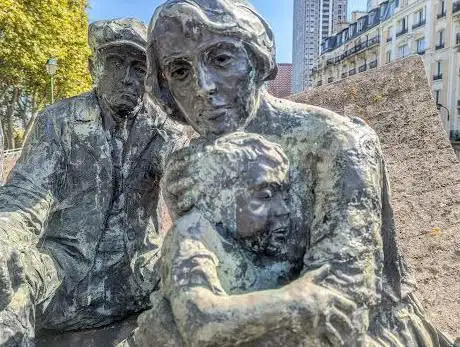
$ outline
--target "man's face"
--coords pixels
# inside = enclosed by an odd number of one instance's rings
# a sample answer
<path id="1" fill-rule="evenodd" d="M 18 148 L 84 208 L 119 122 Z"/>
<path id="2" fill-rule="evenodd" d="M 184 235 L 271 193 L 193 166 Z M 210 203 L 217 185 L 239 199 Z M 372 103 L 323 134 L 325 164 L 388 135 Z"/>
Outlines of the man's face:
<path id="1" fill-rule="evenodd" d="M 239 191 L 236 196 L 236 215 L 237 237 L 249 248 L 254 251 L 263 253 L 269 256 L 278 257 L 285 257 L 287 250 L 287 243 L 291 227 L 290 213 L 286 203 L 288 196 L 287 171 L 284 177 L 274 179 L 272 173 L 263 162 L 254 164 L 249 173 L 249 183 L 248 187 Z"/>
<path id="2" fill-rule="evenodd" d="M 168 85 L 171 94 L 189 124 L 202 135 L 220 135 L 232 132 L 243 126 L 253 110 L 254 98 L 257 89 L 252 79 L 253 66 L 242 43 L 230 37 L 215 34 L 202 27 L 196 32 L 184 33 L 180 24 L 173 20 L 169 20 L 162 24 L 157 52 L 163 77 Z"/>
<path id="3" fill-rule="evenodd" d="M 103 49 L 99 52 L 99 59 L 102 59 L 103 69 L 99 76 L 97 90 L 99 96 L 103 98 L 107 104 L 113 111 L 122 116 L 126 116 L 132 112 L 141 101 L 144 93 L 144 82 L 146 70 L 146 57 L 144 52 L 128 46 L 114 46 Z"/>

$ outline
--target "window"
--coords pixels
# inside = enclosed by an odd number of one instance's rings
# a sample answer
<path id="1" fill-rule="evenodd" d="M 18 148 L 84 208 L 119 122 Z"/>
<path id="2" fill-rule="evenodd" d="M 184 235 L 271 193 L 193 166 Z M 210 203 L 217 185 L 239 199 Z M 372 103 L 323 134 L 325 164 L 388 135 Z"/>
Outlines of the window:
<path id="1" fill-rule="evenodd" d="M 407 19 L 408 18 L 404 17 L 400 20 L 400 27 L 401 31 L 407 30 Z"/>
<path id="2" fill-rule="evenodd" d="M 391 51 L 388 51 L 386 55 L 386 62 L 389 63 L 391 62 Z"/>
<path id="3" fill-rule="evenodd" d="M 403 34 L 407 33 L 408 29 L 408 24 L 407 17 L 403 17 L 402 19 L 398 21 L 398 26 L 399 30 L 396 35 L 397 36 L 399 36 Z"/>
<path id="4" fill-rule="evenodd" d="M 415 25 L 418 25 L 425 22 L 425 15 L 426 11 L 425 8 L 423 8 L 421 9 L 415 13 L 414 19 Z"/>
<path id="5" fill-rule="evenodd" d="M 435 81 L 440 80 L 443 78 L 442 73 L 442 61 L 437 61 L 436 66 L 436 71 L 433 77 L 434 82 Z"/>
<path id="6" fill-rule="evenodd" d="M 392 40 L 392 29 L 394 28 L 390 27 L 387 29 L 386 36 L 387 37 L 386 40 L 388 42 Z"/>
<path id="7" fill-rule="evenodd" d="M 399 57 L 402 58 L 406 57 L 407 56 L 409 51 L 408 46 L 406 43 L 405 45 L 399 46 Z"/>
<path id="8" fill-rule="evenodd" d="M 439 30 L 437 34 L 437 43 L 435 48 L 437 49 L 441 49 L 444 48 L 445 43 L 444 40 L 444 30 Z"/>
<path id="9" fill-rule="evenodd" d="M 439 14 L 442 16 L 445 15 L 446 11 L 445 4 L 445 0 L 440 0 L 440 10 Z"/>
<path id="10" fill-rule="evenodd" d="M 421 38 L 416 41 L 417 43 L 417 53 L 424 53 L 425 51 L 425 38 Z"/>

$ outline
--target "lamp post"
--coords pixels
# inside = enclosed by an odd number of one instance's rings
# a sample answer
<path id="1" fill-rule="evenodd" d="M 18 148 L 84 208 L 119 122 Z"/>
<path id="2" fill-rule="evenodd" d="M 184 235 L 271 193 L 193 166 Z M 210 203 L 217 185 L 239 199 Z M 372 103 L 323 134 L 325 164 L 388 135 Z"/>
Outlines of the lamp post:
<path id="1" fill-rule="evenodd" d="M 450 126 L 449 125 L 450 116 L 450 112 L 448 108 L 443 105 L 439 103 L 437 103 L 436 106 L 438 111 L 440 111 L 441 108 L 445 109 L 447 112 L 447 128 L 446 130 L 449 134 L 449 139 L 451 139 L 452 135 L 449 131 Z"/>
<path id="2" fill-rule="evenodd" d="M 58 59 L 53 58 L 49 58 L 47 61 L 46 66 L 46 70 L 49 75 L 50 75 L 51 81 L 50 79 L 51 97 L 51 102 L 53 105 L 54 101 L 54 76 L 56 73 L 58 67 L 57 60 Z"/>
<path id="3" fill-rule="evenodd" d="M 439 103 L 437 103 L 437 106 L 436 104 L 438 110 L 440 110 L 442 108 L 446 110 L 447 112 L 447 121 L 449 121 L 450 117 L 450 113 L 448 108 L 443 105 Z"/>

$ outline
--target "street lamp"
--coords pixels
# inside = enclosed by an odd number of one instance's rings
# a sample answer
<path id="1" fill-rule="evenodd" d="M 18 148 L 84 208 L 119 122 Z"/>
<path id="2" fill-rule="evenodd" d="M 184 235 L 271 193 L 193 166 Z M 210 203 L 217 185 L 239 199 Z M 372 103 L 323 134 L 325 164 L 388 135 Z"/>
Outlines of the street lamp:
<path id="1" fill-rule="evenodd" d="M 46 70 L 48 74 L 49 74 L 51 78 L 50 82 L 51 94 L 51 102 L 53 105 L 54 101 L 54 76 L 56 73 L 58 66 L 57 59 L 53 58 L 49 58 L 47 61 L 46 66 Z"/>
<path id="2" fill-rule="evenodd" d="M 447 131 L 449 135 L 449 139 L 453 138 L 452 137 L 452 131 L 449 131 L 450 125 L 449 126 L 450 114 L 449 109 L 443 105 L 439 103 L 437 103 L 436 106 L 438 111 L 440 111 L 441 108 L 445 109 L 447 112 L 447 126 L 446 131 Z"/>
<path id="3" fill-rule="evenodd" d="M 449 121 L 450 117 L 450 113 L 448 108 L 443 105 L 439 103 L 438 102 L 436 106 L 438 111 L 442 108 L 446 110 L 447 112 L 447 121 Z"/>

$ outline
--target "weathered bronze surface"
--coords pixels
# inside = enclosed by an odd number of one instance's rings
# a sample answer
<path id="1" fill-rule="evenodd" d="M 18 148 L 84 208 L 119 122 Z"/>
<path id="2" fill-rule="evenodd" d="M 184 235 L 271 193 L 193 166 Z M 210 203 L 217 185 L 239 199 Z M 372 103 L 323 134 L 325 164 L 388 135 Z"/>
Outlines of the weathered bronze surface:
<path id="1" fill-rule="evenodd" d="M 90 26 L 89 38 L 93 53 L 91 67 L 95 85 L 94 91 L 61 101 L 45 109 L 39 116 L 17 164 L 0 190 L 0 346 L 30 346 L 37 328 L 64 330 L 99 327 L 149 307 L 149 294 L 158 287 L 159 278 L 156 265 L 162 240 L 158 206 L 159 196 L 159 183 L 166 159 L 173 150 L 184 142 L 180 127 L 168 120 L 158 107 L 145 105 L 142 101 L 144 91 L 146 30 L 145 25 L 132 19 L 95 22 Z"/>
<path id="2" fill-rule="evenodd" d="M 169 0 L 157 9 L 149 26 L 147 93 L 173 117 L 191 125 L 202 137 L 190 147 L 179 152 L 169 164 L 164 180 L 164 193 L 175 218 L 175 223 L 163 246 L 161 291 L 152 294 L 153 308 L 139 319 L 140 328 L 123 345 L 158 346 L 332 346 L 450 346 L 450 342 L 427 321 L 414 295 L 414 287 L 396 244 L 394 223 L 384 162 L 377 135 L 361 119 L 341 116 L 321 108 L 276 99 L 266 94 L 263 83 L 276 75 L 275 52 L 272 32 L 267 24 L 245 1 L 215 0 Z M 268 190 L 254 189 L 254 182 L 258 180 Z M 283 217 L 290 222 L 275 227 Z M 230 134 L 240 130 L 252 134 Z"/>

